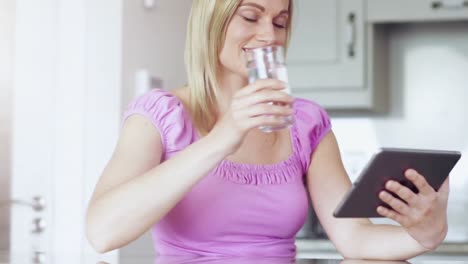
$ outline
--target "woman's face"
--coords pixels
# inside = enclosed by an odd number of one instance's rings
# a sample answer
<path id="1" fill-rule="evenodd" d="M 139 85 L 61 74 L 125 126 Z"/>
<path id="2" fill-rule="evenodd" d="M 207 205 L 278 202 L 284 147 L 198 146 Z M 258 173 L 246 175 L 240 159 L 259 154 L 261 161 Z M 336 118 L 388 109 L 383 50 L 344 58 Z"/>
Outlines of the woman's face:
<path id="1" fill-rule="evenodd" d="M 289 4 L 289 0 L 243 0 L 228 25 L 224 45 L 222 48 L 219 59 L 223 73 L 232 73 L 247 77 L 245 50 L 258 47 L 262 47 L 272 45 L 279 45 L 284 46 L 287 38 L 287 26 L 289 14 L 288 8 Z"/>

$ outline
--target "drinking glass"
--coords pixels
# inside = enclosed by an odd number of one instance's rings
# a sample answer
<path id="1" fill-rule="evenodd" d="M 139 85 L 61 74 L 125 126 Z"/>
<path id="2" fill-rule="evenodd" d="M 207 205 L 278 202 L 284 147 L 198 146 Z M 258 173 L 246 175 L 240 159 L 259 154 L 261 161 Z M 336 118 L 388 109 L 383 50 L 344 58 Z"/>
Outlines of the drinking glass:
<path id="1" fill-rule="evenodd" d="M 246 51 L 247 60 L 248 80 L 249 84 L 259 79 L 264 79 L 271 78 L 280 80 L 286 83 L 286 87 L 282 90 L 291 95 L 291 89 L 288 82 L 287 68 L 285 63 L 284 48 L 281 46 L 267 46 L 258 48 L 250 49 Z M 284 124 L 279 126 L 260 126 L 259 129 L 265 132 L 271 132 L 291 127 L 294 121 L 293 116 L 284 116 Z M 279 104 L 274 102 L 270 102 L 267 104 Z"/>

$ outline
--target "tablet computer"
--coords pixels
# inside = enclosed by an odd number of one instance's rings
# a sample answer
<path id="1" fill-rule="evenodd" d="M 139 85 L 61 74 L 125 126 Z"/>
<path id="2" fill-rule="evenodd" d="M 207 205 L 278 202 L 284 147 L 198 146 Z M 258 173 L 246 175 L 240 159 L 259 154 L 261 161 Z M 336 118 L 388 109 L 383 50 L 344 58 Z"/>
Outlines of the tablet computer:
<path id="1" fill-rule="evenodd" d="M 382 148 L 371 159 L 351 188 L 334 211 L 333 216 L 341 218 L 365 218 L 384 217 L 375 212 L 379 205 L 390 207 L 378 198 L 379 192 L 385 189 L 385 183 L 391 179 L 399 182 L 403 185 L 408 187 L 415 192 L 418 192 L 417 188 L 404 176 L 404 172 L 410 168 L 414 169 L 424 176 L 429 184 L 437 191 L 440 187 L 452 169 L 461 157 L 461 153 L 457 151 L 428 150 L 416 149 Z"/>

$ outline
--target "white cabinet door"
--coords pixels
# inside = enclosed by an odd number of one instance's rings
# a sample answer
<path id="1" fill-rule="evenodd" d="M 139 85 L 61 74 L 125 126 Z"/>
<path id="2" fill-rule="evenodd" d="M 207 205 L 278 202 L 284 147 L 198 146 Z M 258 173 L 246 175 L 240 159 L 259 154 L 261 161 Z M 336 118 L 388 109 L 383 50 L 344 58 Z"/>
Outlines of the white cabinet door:
<path id="1" fill-rule="evenodd" d="M 85 27 L 85 4 L 80 1 L 52 0 L 36 2 L 17 0 L 15 9 L 14 64 L 12 104 L 11 185 L 11 203 L 10 240 L 11 262 L 58 263 L 65 261 L 79 263 L 83 245 L 82 233 L 83 217 L 83 195 L 82 191 L 83 171 L 83 142 L 85 95 L 85 69 L 84 65 L 85 53 L 84 43 Z"/>
<path id="2" fill-rule="evenodd" d="M 10 248 L 12 263 L 24 261 L 31 262 L 34 257 L 36 262 L 45 262 L 52 250 L 53 224 L 53 196 L 52 183 L 54 172 L 54 144 L 55 124 L 54 120 L 55 88 L 55 73 L 56 29 L 57 5 L 52 1 L 44 1 L 37 3 L 20 0 L 16 1 L 14 46 L 14 69 L 12 95 L 12 115 L 11 172 L 10 235 Z M 33 211 L 33 196 L 40 197 L 44 206 Z"/>
<path id="3" fill-rule="evenodd" d="M 367 21 L 374 23 L 399 22 L 410 22 L 433 21 L 468 20 L 468 1 L 464 0 L 393 0 L 366 0 L 367 8 Z"/>
<path id="4" fill-rule="evenodd" d="M 98 176 L 110 156 L 117 137 L 120 120 L 120 73 L 121 3 L 112 0 L 100 1 L 49 0 L 39 1 L 17 0 L 15 4 L 13 69 L 11 91 L 12 109 L 10 117 L 12 121 L 11 135 L 11 186 L 9 201 L 3 201 L 10 209 L 11 219 L 9 223 L 10 240 L 9 245 L 11 263 L 87 263 L 94 255 L 85 238 L 84 223 L 87 201 Z M 111 253 L 108 258 L 116 260 L 117 254 Z M 40 197 L 39 205 L 32 197 Z"/>
<path id="5" fill-rule="evenodd" d="M 364 49 L 365 31 L 363 14 L 364 10 L 363 0 L 297 0 L 295 4 L 292 39 L 288 54 L 288 64 L 289 78 L 294 95 L 311 99 L 316 101 L 326 108 L 359 107 L 366 104 L 361 102 L 349 103 L 345 106 L 342 102 L 346 99 L 346 92 L 359 93 L 365 93 L 365 62 L 366 55 Z"/>

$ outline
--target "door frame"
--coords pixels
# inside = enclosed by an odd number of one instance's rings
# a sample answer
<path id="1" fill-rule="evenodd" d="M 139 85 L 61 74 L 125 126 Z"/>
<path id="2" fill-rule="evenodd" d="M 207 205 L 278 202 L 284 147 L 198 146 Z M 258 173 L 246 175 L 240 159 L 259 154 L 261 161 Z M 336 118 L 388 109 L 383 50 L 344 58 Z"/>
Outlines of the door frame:
<path id="1" fill-rule="evenodd" d="M 15 24 L 15 1 L 0 1 L 0 40 L 0 59 L 0 94 L 0 175 L 0 235 L 0 250 L 9 250 L 10 224 L 10 209 L 6 201 L 10 200 L 11 164 L 11 136 L 12 122 L 11 118 L 12 112 L 13 69 L 14 36 Z"/>

